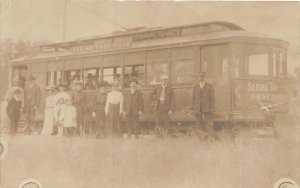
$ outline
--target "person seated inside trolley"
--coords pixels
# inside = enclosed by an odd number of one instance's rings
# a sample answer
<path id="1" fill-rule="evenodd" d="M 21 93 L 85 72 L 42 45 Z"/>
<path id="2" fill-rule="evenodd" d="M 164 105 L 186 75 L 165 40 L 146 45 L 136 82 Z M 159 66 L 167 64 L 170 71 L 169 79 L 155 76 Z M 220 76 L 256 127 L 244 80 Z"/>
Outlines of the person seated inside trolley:
<path id="1" fill-rule="evenodd" d="M 124 76 L 123 83 L 123 88 L 129 88 L 130 87 L 129 80 L 130 82 L 130 78 L 129 74 L 125 74 Z"/>
<path id="2" fill-rule="evenodd" d="M 97 84 L 97 88 L 99 89 L 103 87 L 107 87 L 110 86 L 109 82 L 103 80 L 103 76 L 100 72 L 98 77 Z"/>
<path id="3" fill-rule="evenodd" d="M 86 78 L 84 89 L 85 88 L 87 90 L 97 89 L 96 88 L 96 86 L 94 76 L 90 73 L 89 72 L 85 78 Z"/>
<path id="4" fill-rule="evenodd" d="M 71 81 L 72 79 L 71 84 L 71 89 L 74 90 L 74 88 L 77 83 L 81 83 L 82 82 L 80 74 L 76 73 L 77 74 L 73 75 Z"/>

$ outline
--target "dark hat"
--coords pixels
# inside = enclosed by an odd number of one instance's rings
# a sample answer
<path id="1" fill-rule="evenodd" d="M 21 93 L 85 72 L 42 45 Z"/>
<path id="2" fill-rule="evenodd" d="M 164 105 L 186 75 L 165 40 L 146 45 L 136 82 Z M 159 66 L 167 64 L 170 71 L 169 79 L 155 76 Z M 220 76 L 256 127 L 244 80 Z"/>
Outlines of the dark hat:
<path id="1" fill-rule="evenodd" d="M 30 81 L 35 80 L 37 80 L 35 79 L 37 78 L 32 75 L 30 75 L 28 80 Z"/>
<path id="2" fill-rule="evenodd" d="M 19 89 L 17 89 L 12 92 L 15 94 L 22 94 L 22 91 Z"/>
<path id="3" fill-rule="evenodd" d="M 206 76 L 206 72 L 200 72 L 199 75 L 200 78 L 205 78 Z"/>
<path id="4" fill-rule="evenodd" d="M 133 82 L 136 82 L 134 83 L 138 84 L 138 80 L 134 79 L 130 79 L 132 80 L 129 80 L 129 84 Z"/>
<path id="5" fill-rule="evenodd" d="M 93 73 L 88 73 L 86 77 L 86 78 L 90 78 L 91 79 L 95 77 L 91 74 Z"/>

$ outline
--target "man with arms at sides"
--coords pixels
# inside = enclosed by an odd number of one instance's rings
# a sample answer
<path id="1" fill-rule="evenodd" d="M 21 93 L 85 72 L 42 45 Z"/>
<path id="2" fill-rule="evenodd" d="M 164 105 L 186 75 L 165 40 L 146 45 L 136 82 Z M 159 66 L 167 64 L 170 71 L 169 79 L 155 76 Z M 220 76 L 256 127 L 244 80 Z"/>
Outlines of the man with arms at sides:
<path id="1" fill-rule="evenodd" d="M 169 124 L 169 117 L 173 112 L 175 108 L 175 97 L 173 89 L 170 86 L 168 82 L 168 75 L 160 75 L 161 83 L 158 87 L 156 87 L 152 94 L 155 104 L 155 109 L 156 129 L 157 133 L 158 131 L 159 136 L 164 136 L 166 133 L 166 129 Z"/>
<path id="2" fill-rule="evenodd" d="M 208 136 L 214 136 L 214 129 L 213 124 L 211 120 L 212 113 L 214 112 L 215 99 L 213 86 L 205 81 L 206 73 L 204 72 L 200 72 L 198 79 L 199 79 L 199 83 L 195 86 L 194 87 L 192 102 L 193 107 L 192 108 L 194 112 L 196 120 L 197 125 L 202 127 L 203 130 L 207 132 Z"/>
<path id="3" fill-rule="evenodd" d="M 124 103 L 124 109 L 123 114 L 125 114 L 127 118 L 127 130 L 128 138 L 132 138 L 131 137 L 133 134 L 137 140 L 138 138 L 140 133 L 139 120 L 139 116 L 142 114 L 144 105 L 143 102 L 143 95 L 141 91 L 137 90 L 138 85 L 138 81 L 136 80 L 130 80 L 129 82 L 130 86 L 130 90 L 126 93 Z"/>
<path id="4" fill-rule="evenodd" d="M 36 78 L 33 76 L 31 74 L 27 82 L 28 83 L 25 88 L 24 95 L 25 95 L 24 104 L 25 111 L 26 117 L 26 124 L 25 133 L 27 134 L 31 134 L 33 131 L 36 135 L 35 126 L 36 126 L 35 117 L 36 110 L 38 109 L 40 102 L 41 94 L 40 89 L 35 83 Z"/>

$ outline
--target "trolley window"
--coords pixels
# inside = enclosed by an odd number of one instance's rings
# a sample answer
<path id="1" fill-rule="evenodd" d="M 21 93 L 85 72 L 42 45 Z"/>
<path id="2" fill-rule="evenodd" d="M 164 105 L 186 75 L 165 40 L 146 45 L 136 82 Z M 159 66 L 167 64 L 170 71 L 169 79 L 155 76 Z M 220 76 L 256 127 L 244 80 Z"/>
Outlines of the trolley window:
<path id="1" fill-rule="evenodd" d="M 193 73 L 194 69 L 193 65 L 194 65 L 192 60 L 178 60 L 172 62 L 172 82 L 176 84 L 180 84 L 193 83 Z"/>
<path id="2" fill-rule="evenodd" d="M 53 85 L 57 85 L 61 82 L 62 78 L 62 72 L 60 71 L 49 71 L 51 72 L 47 72 L 47 86 Z"/>
<path id="3" fill-rule="evenodd" d="M 123 87 L 128 88 L 129 86 L 129 81 L 132 80 L 137 80 L 140 86 L 144 86 L 144 65 L 133 65 L 131 66 L 126 66 L 125 65 L 124 70 Z"/>
<path id="4" fill-rule="evenodd" d="M 168 50 L 157 50 L 155 51 L 151 51 L 147 52 L 146 59 L 147 63 L 146 76 L 147 85 L 155 85 L 160 84 L 160 76 L 164 74 L 165 74 L 169 75 L 168 66 L 168 59 L 169 55 Z"/>
<path id="5" fill-rule="evenodd" d="M 96 85 L 97 79 L 97 75 L 98 69 L 94 68 L 90 69 L 87 69 L 83 70 L 84 77 L 83 82 L 84 80 L 84 89 L 88 90 L 97 89 L 97 83 Z"/>
<path id="6" fill-rule="evenodd" d="M 273 76 L 276 77 L 280 77 L 284 76 L 284 72 L 283 68 L 284 70 L 285 55 L 284 51 L 280 49 L 274 49 L 273 57 L 273 61 L 272 65 L 273 69 Z"/>
<path id="7" fill-rule="evenodd" d="M 105 67 L 107 68 L 103 68 L 103 74 L 102 72 L 103 80 L 104 81 L 105 81 L 109 83 L 110 84 L 112 84 L 114 80 L 116 80 L 120 81 L 121 67 Z"/>
<path id="8" fill-rule="evenodd" d="M 248 75 L 252 76 L 268 76 L 269 74 L 269 51 L 267 47 L 255 45 L 247 45 L 245 48 L 245 64 L 247 72 Z"/>
<path id="9" fill-rule="evenodd" d="M 81 70 L 67 70 L 69 71 L 64 71 L 64 80 L 67 82 L 69 86 L 71 86 L 73 82 L 80 81 L 82 81 Z"/>

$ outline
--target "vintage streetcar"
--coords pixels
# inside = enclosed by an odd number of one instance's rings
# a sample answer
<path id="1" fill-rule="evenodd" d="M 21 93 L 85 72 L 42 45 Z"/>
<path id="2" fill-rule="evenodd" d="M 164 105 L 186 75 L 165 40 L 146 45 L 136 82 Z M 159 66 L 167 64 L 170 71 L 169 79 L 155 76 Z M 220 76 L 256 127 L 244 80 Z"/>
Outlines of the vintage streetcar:
<path id="1" fill-rule="evenodd" d="M 215 109 L 212 120 L 217 124 L 232 127 L 239 125 L 272 125 L 275 119 L 276 111 L 286 111 L 284 98 L 286 94 L 284 88 L 287 75 L 287 54 L 288 42 L 260 34 L 246 31 L 239 26 L 232 23 L 219 21 L 198 24 L 163 28 L 159 27 L 151 28 L 136 28 L 125 31 L 64 42 L 44 45 L 40 47 L 41 51 L 38 55 L 16 59 L 11 62 L 9 82 L 13 85 L 13 81 L 21 74 L 26 77 L 32 74 L 37 78 L 37 83 L 41 88 L 44 98 L 45 96 L 45 87 L 52 84 L 56 85 L 62 80 L 70 83 L 73 76 L 78 73 L 85 84 L 87 75 L 91 75 L 97 80 L 101 80 L 108 84 L 107 91 L 115 75 L 119 75 L 122 82 L 122 90 L 127 90 L 128 80 L 133 77 L 138 78 L 139 85 L 144 94 L 145 110 L 140 120 L 143 126 L 153 128 L 154 116 L 153 102 L 150 97 L 150 93 L 155 85 L 159 83 L 160 74 L 168 74 L 171 85 L 174 89 L 176 101 L 176 111 L 171 115 L 172 127 L 187 127 L 195 122 L 191 109 L 193 87 L 197 82 L 197 76 L 201 70 L 207 73 L 207 81 L 213 84 L 215 91 Z M 83 90 L 86 96 L 95 94 L 97 90 Z M 43 108 L 44 99 L 39 109 L 41 121 L 43 116 Z"/>

